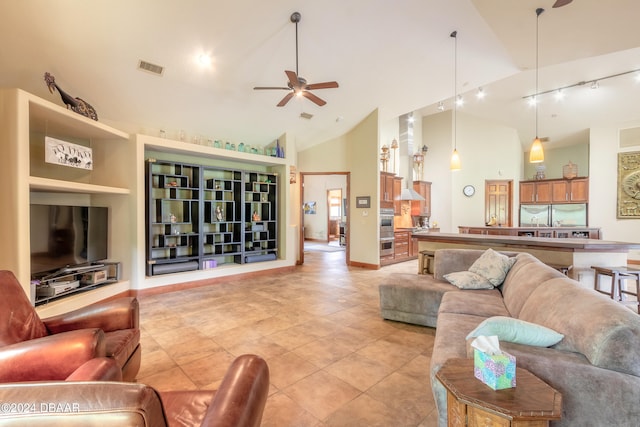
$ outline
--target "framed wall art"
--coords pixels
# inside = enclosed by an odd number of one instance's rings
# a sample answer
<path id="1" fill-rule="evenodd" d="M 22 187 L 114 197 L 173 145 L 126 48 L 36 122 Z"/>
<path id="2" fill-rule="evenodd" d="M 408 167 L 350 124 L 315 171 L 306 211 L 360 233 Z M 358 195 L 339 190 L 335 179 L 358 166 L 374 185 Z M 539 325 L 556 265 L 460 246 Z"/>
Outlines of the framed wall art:
<path id="1" fill-rule="evenodd" d="M 640 218 L 640 152 L 624 152 L 618 154 L 618 174 L 617 197 L 617 218 L 622 219 L 636 219 Z"/>
<path id="2" fill-rule="evenodd" d="M 46 136 L 45 139 L 45 162 L 70 167 L 91 170 L 93 166 L 92 157 L 92 148 L 75 144 L 65 141 Z"/>

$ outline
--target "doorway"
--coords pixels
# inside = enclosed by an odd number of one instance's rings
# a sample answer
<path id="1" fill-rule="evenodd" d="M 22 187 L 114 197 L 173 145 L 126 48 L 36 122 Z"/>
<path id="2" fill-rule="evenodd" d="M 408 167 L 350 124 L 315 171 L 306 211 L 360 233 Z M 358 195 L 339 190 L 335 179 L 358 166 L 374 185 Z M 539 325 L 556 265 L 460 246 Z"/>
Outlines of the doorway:
<path id="1" fill-rule="evenodd" d="M 318 172 L 306 173 L 300 172 L 300 208 L 299 255 L 298 264 L 304 264 L 305 242 L 328 244 L 336 246 L 330 252 L 337 250 L 343 253 L 343 256 L 330 258 L 334 260 L 339 259 L 348 265 L 350 261 L 349 234 L 349 210 L 348 203 L 350 191 L 350 172 Z"/>
<path id="2" fill-rule="evenodd" d="M 485 180 L 485 224 L 492 224 L 492 218 L 495 218 L 495 225 L 510 227 L 513 225 L 512 214 L 513 180 Z"/>

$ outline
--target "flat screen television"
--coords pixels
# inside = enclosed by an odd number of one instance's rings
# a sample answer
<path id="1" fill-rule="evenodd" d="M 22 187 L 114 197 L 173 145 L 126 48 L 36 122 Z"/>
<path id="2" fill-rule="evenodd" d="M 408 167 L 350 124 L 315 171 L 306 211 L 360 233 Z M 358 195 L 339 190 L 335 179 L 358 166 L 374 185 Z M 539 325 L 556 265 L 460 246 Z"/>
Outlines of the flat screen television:
<path id="1" fill-rule="evenodd" d="M 48 205 L 30 204 L 30 211 L 31 275 L 36 275 L 66 269 L 70 269 L 108 258 L 108 208 L 101 207 Z"/>

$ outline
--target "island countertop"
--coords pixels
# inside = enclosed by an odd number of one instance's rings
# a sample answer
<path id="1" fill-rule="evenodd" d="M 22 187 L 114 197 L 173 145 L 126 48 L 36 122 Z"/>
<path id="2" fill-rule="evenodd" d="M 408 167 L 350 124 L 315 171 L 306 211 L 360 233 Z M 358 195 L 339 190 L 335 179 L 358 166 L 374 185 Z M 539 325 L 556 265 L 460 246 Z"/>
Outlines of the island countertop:
<path id="1" fill-rule="evenodd" d="M 546 249 L 550 249 L 558 251 L 579 252 L 622 252 L 626 253 L 631 249 L 640 249 L 640 243 L 611 241 L 595 239 L 577 238 L 555 238 L 499 235 L 469 234 L 426 232 L 416 231 L 411 235 L 419 241 L 429 241 L 433 242 L 489 246 L 495 246 L 517 248 Z"/>
<path id="2" fill-rule="evenodd" d="M 578 238 L 556 238 L 498 235 L 443 233 L 436 232 L 414 231 L 411 236 L 418 241 L 418 250 L 434 251 L 438 249 L 453 248 L 484 249 L 491 248 L 501 251 L 526 252 L 535 256 L 543 262 L 549 264 L 566 266 L 569 271 L 569 276 L 579 281 L 586 287 L 592 288 L 594 281 L 594 271 L 591 266 L 627 266 L 629 249 L 640 249 L 640 243 L 609 241 L 596 239 Z"/>

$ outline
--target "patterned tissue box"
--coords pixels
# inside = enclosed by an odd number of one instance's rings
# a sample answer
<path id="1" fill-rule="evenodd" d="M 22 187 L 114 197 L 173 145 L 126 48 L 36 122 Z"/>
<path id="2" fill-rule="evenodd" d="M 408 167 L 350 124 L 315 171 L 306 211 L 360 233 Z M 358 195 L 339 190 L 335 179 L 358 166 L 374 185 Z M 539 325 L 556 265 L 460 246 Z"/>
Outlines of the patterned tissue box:
<path id="1" fill-rule="evenodd" d="M 512 388 L 516 386 L 516 357 L 503 351 L 500 355 L 490 355 L 474 348 L 474 376 L 494 390 Z"/>

